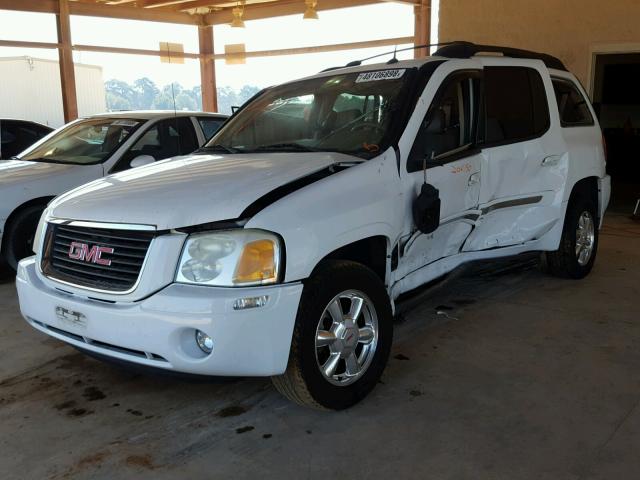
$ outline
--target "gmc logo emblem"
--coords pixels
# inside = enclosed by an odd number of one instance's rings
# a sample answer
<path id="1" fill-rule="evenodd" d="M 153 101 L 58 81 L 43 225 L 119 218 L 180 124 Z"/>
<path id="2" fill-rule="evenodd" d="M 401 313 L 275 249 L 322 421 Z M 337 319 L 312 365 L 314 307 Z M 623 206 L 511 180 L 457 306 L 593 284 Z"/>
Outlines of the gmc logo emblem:
<path id="1" fill-rule="evenodd" d="M 70 259 L 83 261 L 100 265 L 109 266 L 111 265 L 111 259 L 102 259 L 102 254 L 114 254 L 114 248 L 94 245 L 90 249 L 88 244 L 77 242 L 71 242 L 69 249 L 68 256 Z"/>

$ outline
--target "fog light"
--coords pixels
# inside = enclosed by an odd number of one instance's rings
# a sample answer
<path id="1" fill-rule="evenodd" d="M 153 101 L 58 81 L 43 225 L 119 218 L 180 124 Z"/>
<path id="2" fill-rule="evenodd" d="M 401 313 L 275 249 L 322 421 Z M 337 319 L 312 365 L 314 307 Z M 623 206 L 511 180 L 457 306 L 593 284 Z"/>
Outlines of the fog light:
<path id="1" fill-rule="evenodd" d="M 213 342 L 212 338 L 200 330 L 196 330 L 195 335 L 196 342 L 198 346 L 204 353 L 209 354 L 213 351 Z"/>
<path id="2" fill-rule="evenodd" d="M 266 305 L 268 301 L 269 297 L 267 294 L 262 296 L 241 298 L 234 301 L 233 306 L 234 310 L 240 310 L 252 308 L 262 307 Z"/>

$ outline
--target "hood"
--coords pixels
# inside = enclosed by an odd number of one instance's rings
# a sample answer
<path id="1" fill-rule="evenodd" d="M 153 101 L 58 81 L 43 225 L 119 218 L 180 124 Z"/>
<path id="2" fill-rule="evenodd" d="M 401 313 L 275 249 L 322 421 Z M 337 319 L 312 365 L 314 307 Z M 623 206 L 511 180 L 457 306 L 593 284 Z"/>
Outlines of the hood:
<path id="1" fill-rule="evenodd" d="M 75 167 L 74 165 L 16 160 L 0 160 L 0 188 L 9 185 L 23 184 L 27 182 L 36 181 L 45 178 L 49 178 L 54 175 L 60 174 L 64 174 Z"/>
<path id="2" fill-rule="evenodd" d="M 245 208 L 256 200 L 283 185 L 320 170 L 338 162 L 353 162 L 353 157 L 336 153 L 288 153 L 273 153 L 221 155 L 194 155 L 176 158 L 112 175 L 90 183 L 69 192 L 57 198 L 50 206 L 51 215 L 60 218 L 100 222 L 141 224 L 152 225 L 161 230 L 177 228 L 218 221 L 238 218 Z"/>

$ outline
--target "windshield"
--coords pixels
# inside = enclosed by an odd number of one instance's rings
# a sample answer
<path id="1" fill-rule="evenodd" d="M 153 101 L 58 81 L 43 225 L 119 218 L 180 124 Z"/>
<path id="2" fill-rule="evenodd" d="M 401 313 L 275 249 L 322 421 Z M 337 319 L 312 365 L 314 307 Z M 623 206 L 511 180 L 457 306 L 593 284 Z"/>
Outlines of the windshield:
<path id="1" fill-rule="evenodd" d="M 143 121 L 133 119 L 109 118 L 82 120 L 63 129 L 43 142 L 26 151 L 19 159 L 23 160 L 84 165 L 100 163 L 106 160 L 129 136 Z"/>
<path id="2" fill-rule="evenodd" d="M 272 151 L 334 151 L 370 159 L 387 147 L 389 132 L 400 113 L 405 90 L 411 71 L 407 69 L 388 69 L 327 76 L 285 84 L 268 90 L 246 106 L 218 132 L 204 150 L 218 149 L 227 153 L 267 152 Z"/>

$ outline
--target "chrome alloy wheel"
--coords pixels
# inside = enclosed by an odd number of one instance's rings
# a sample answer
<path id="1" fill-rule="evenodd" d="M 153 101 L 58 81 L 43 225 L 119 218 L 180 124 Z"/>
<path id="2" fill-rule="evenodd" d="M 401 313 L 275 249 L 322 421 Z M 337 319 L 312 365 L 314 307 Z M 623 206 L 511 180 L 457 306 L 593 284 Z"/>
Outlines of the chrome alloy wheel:
<path id="1" fill-rule="evenodd" d="M 354 290 L 349 290 L 336 295 L 325 308 L 320 318 L 316 329 L 315 350 L 317 365 L 325 379 L 334 385 L 343 386 L 351 384 L 360 378 L 366 371 L 370 365 L 376 351 L 379 335 L 377 314 L 373 303 L 364 293 Z"/>
<path id="2" fill-rule="evenodd" d="M 589 261 L 592 255 L 595 241 L 595 223 L 592 214 L 587 211 L 583 211 L 578 220 L 578 223 L 576 231 L 575 252 L 578 263 L 581 266 L 585 266 Z"/>

